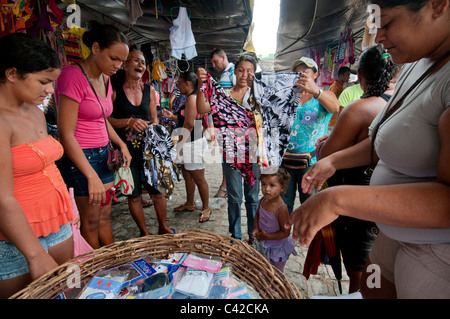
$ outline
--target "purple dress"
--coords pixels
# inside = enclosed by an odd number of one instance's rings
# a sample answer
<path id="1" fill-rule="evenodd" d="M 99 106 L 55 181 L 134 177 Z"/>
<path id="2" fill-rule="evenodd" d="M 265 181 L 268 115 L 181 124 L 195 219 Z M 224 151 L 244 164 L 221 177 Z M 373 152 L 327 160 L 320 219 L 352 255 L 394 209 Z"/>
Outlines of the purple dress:
<path id="1" fill-rule="evenodd" d="M 294 242 L 290 236 L 279 240 L 264 240 L 263 245 L 264 249 L 269 260 L 276 262 L 286 262 L 291 254 L 297 255 Z M 282 204 L 276 208 L 274 213 L 269 212 L 262 207 L 263 202 L 260 203 L 259 210 L 259 228 L 263 230 L 268 234 L 275 233 L 280 231 L 280 227 L 278 219 L 276 215 L 277 210 L 282 206 L 287 204 Z"/>

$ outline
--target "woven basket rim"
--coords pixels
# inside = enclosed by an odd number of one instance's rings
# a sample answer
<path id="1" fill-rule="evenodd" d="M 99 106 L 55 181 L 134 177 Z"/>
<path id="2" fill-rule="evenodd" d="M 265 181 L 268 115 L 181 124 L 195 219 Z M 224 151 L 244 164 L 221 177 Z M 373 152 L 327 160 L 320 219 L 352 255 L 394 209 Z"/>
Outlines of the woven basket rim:
<path id="1" fill-rule="evenodd" d="M 67 288 L 68 281 L 73 274 L 73 265 L 79 267 L 81 280 L 90 277 L 100 270 L 109 268 L 136 260 L 144 256 L 156 257 L 161 258 L 176 252 L 184 253 L 195 252 L 220 257 L 223 263 L 231 263 L 232 273 L 255 289 L 263 299 L 303 299 L 297 286 L 289 281 L 284 274 L 273 266 L 258 252 L 245 242 L 225 235 L 220 235 L 206 230 L 193 228 L 177 234 L 151 235 L 117 242 L 74 258 L 37 279 L 25 288 L 10 297 L 12 299 L 53 299 Z"/>

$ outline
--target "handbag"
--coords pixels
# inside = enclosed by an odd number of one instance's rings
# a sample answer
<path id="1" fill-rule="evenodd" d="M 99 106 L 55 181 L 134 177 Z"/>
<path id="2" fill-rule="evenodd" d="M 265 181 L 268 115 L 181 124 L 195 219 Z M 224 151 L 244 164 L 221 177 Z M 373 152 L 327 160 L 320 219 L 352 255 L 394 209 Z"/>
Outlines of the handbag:
<path id="1" fill-rule="evenodd" d="M 108 134 L 109 141 L 108 146 L 108 155 L 107 166 L 110 171 L 116 171 L 121 167 L 123 166 L 124 162 L 123 154 L 122 153 L 119 149 L 115 149 L 112 144 L 109 134 L 107 124 L 107 120 L 104 111 L 103 107 L 91 82 L 89 78 L 82 67 L 79 63 L 75 63 L 79 67 L 86 78 L 99 103 L 103 116 L 107 134 Z"/>
<path id="2" fill-rule="evenodd" d="M 132 173 L 130 168 L 121 167 L 114 173 L 115 177 L 114 183 L 115 185 L 119 184 L 117 188 L 121 193 L 125 195 L 129 195 L 133 192 L 134 188 L 134 181 Z M 122 180 L 126 180 L 128 184 L 127 186 L 125 183 L 118 183 Z"/>
<path id="3" fill-rule="evenodd" d="M 282 160 L 282 165 L 288 168 L 297 169 L 304 169 L 309 167 L 310 166 L 311 158 L 315 156 L 315 151 L 314 151 L 310 153 L 297 154 L 288 152 L 285 152 L 285 153 Z"/>
<path id="4" fill-rule="evenodd" d="M 122 153 L 119 149 L 115 149 L 112 145 L 111 141 L 108 145 L 108 156 L 107 165 L 109 170 L 115 172 L 119 170 L 122 166 L 124 162 Z"/>

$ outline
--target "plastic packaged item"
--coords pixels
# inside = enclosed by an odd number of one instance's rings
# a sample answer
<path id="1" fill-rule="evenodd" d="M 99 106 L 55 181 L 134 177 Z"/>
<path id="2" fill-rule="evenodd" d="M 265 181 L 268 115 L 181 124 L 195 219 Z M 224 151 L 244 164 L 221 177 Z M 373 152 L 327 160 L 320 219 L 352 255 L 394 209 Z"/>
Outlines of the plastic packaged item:
<path id="1" fill-rule="evenodd" d="M 115 276 L 114 277 L 106 276 L 101 277 L 96 275 L 91 280 L 87 286 L 83 290 L 78 298 L 79 299 L 116 299 L 120 293 L 122 289 L 123 283 L 126 281 L 127 275 Z"/>
<path id="2" fill-rule="evenodd" d="M 130 285 L 125 288 L 129 291 L 128 292 L 125 299 L 161 299 L 166 297 L 173 292 L 173 284 L 170 279 L 168 273 L 157 273 L 145 279 L 141 279 Z"/>
<path id="3" fill-rule="evenodd" d="M 66 289 L 57 296 L 56 299 L 77 299 L 81 292 L 87 285 L 90 282 L 91 278 L 87 278 L 80 282 L 80 283 L 79 287 L 68 288 Z"/>
<path id="4" fill-rule="evenodd" d="M 158 262 L 159 263 L 166 264 L 170 264 L 174 265 L 178 264 L 182 264 L 185 259 L 186 259 L 187 255 L 188 254 L 182 253 L 172 253 L 174 254 L 169 254 L 166 259 L 163 259 Z"/>
<path id="5" fill-rule="evenodd" d="M 210 285 L 214 276 L 212 272 L 207 271 L 193 268 L 187 268 L 185 273 L 180 282 L 176 286 L 174 290 L 188 295 L 192 295 L 200 297 L 205 297 L 209 294 Z"/>
<path id="6" fill-rule="evenodd" d="M 209 272 L 216 273 L 220 270 L 222 264 L 220 261 L 212 259 L 203 258 L 193 254 L 189 254 L 183 263 L 183 267 L 184 266 L 201 270 L 204 270 Z"/>
<path id="7" fill-rule="evenodd" d="M 229 299 L 230 289 L 226 287 L 219 284 L 213 284 L 210 289 L 208 296 L 208 299 Z"/>

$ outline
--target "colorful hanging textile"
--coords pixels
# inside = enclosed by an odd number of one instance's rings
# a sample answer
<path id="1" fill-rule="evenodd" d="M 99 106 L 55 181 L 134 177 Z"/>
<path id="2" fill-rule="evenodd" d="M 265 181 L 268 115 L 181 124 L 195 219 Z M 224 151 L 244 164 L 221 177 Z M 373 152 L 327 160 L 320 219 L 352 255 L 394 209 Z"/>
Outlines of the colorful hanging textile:
<path id="1" fill-rule="evenodd" d="M 263 152 L 262 157 L 267 159 L 267 163 L 263 161 L 265 167 L 277 167 L 281 165 L 281 161 L 288 145 L 291 130 L 299 102 L 301 89 L 295 85 L 299 77 L 299 73 L 273 73 L 263 72 L 261 75 L 261 80 L 254 78 L 253 89 L 255 101 L 259 106 L 260 112 L 262 116 L 263 146 L 262 148 Z"/>
<path id="2" fill-rule="evenodd" d="M 174 181 L 182 179 L 181 178 L 178 168 L 174 162 L 176 155 L 175 147 L 168 131 L 161 125 L 151 124 L 147 130 L 144 139 L 144 172 L 148 184 L 153 186 L 158 189 L 161 193 L 165 194 L 166 198 L 170 199 L 175 187 Z"/>

